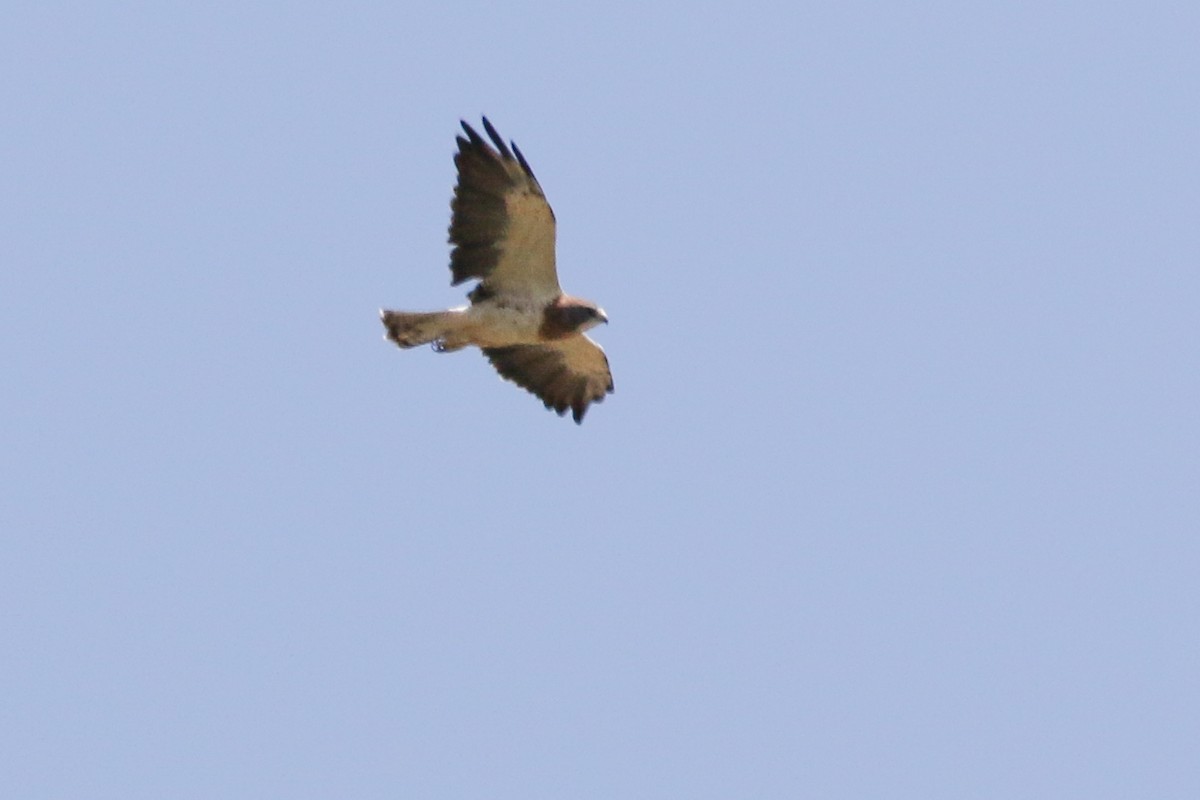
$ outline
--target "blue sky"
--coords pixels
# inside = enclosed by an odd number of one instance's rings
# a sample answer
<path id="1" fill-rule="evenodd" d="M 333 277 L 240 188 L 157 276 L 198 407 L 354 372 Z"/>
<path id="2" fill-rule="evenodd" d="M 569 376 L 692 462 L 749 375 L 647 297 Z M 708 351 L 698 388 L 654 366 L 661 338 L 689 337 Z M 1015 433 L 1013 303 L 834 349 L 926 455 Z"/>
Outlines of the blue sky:
<path id="1" fill-rule="evenodd" d="M 25 798 L 499 797 L 524 798 L 1194 797 L 1200 795 L 1200 376 L 1199 13 L 1192 3 L 484 4 L 19 4 L 0 30 L 5 125 L 0 126 L 0 401 L 1 795 Z M 578 427 L 497 378 L 477 353 L 400 352 L 383 341 L 377 308 L 441 308 L 463 300 L 448 284 L 446 233 L 457 121 L 486 115 L 527 154 L 557 212 L 562 285 L 605 306 L 612 323 L 595 332 L 612 362 L 617 391 Z"/>

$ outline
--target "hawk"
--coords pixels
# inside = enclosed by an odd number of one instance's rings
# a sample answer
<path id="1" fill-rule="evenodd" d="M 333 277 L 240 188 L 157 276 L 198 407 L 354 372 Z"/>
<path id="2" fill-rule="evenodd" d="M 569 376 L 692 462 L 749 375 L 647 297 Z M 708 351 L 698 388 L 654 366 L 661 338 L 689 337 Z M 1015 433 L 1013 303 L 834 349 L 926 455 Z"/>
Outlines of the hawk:
<path id="1" fill-rule="evenodd" d="M 530 166 L 514 142 L 508 147 L 485 116 L 482 122 L 493 148 L 464 120 L 454 160 L 457 170 L 449 232 L 451 285 L 475 279 L 480 282 L 468 293 L 469 305 L 438 312 L 380 311 L 387 338 L 403 349 L 431 343 L 436 352 L 452 352 L 468 346 L 477 346 L 501 376 L 532 393 L 561 416 L 570 408 L 574 421 L 580 424 L 590 404 L 613 392 L 613 382 L 605 352 L 584 332 L 608 320 L 604 311 L 592 303 L 563 293 L 558 283 L 555 258 L 555 217 Z"/>

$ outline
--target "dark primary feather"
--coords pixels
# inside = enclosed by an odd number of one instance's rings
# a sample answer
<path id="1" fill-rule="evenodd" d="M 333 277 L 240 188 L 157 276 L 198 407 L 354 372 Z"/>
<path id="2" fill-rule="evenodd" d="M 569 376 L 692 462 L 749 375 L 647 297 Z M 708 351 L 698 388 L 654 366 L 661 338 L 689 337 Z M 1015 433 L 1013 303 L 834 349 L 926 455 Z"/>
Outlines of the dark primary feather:
<path id="1" fill-rule="evenodd" d="M 496 147 L 504 158 L 511 160 L 513 156 L 508 147 L 485 115 L 482 119 L 485 130 Z M 461 123 L 466 126 L 465 120 Z"/>
<path id="2" fill-rule="evenodd" d="M 581 423 L 590 403 L 602 401 L 607 393 L 613 392 L 613 384 L 606 357 L 601 349 L 586 337 L 577 336 L 563 342 L 550 345 L 519 345 L 482 349 L 485 355 L 501 376 L 526 389 L 542 400 L 546 407 L 555 410 L 561 417 L 569 407 L 576 423 Z"/>
<path id="3" fill-rule="evenodd" d="M 531 168 L 515 142 L 513 142 L 512 147 L 518 161 L 522 168 L 528 176 L 536 182 L 536 178 Z"/>
<path id="4" fill-rule="evenodd" d="M 511 152 L 500 135 L 485 116 L 482 120 L 485 130 L 503 157 L 508 160 L 512 160 L 514 156 L 524 172 L 531 179 L 536 180 L 534 173 L 515 142 L 511 142 Z M 462 122 L 463 126 L 473 133 L 466 123 Z"/>

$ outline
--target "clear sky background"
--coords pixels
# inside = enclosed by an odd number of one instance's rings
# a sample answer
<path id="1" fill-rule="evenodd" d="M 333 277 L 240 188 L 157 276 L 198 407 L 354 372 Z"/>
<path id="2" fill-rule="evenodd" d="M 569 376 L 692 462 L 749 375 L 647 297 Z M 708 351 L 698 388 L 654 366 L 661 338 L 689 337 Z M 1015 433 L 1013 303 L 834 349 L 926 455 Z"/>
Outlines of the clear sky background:
<path id="1" fill-rule="evenodd" d="M 1200 798 L 1200 9 L 1185 2 L 494 3 L 9 3 L 0 30 L 0 358 L 0 796 L 8 798 Z M 402 352 L 383 341 L 377 309 L 457 306 L 466 287 L 449 288 L 447 233 L 457 121 L 485 114 L 527 154 L 557 212 L 562 285 L 606 308 L 612 323 L 595 332 L 610 357 L 617 390 L 578 427 L 498 378 L 477 353 Z"/>

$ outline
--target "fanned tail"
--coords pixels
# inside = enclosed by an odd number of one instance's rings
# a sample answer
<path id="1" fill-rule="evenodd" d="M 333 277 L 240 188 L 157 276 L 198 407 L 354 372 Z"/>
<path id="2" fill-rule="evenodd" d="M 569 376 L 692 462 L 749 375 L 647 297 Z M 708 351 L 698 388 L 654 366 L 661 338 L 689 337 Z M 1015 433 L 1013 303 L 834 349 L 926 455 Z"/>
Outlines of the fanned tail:
<path id="1" fill-rule="evenodd" d="M 387 331 L 387 338 L 402 348 L 409 348 L 432 343 L 435 349 L 442 352 L 459 349 L 467 343 L 457 337 L 461 313 L 456 311 L 428 312 L 407 312 L 388 310 L 381 310 L 381 319 Z"/>

